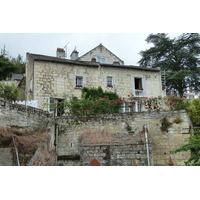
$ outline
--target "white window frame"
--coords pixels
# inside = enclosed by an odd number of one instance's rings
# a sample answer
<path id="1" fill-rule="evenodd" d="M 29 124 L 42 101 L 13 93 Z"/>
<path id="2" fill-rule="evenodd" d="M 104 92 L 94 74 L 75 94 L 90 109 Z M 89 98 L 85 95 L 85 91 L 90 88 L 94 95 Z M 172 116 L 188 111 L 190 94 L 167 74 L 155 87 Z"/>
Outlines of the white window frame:
<path id="1" fill-rule="evenodd" d="M 107 64 L 107 58 L 106 57 L 102 57 L 98 56 L 97 58 L 96 56 L 96 61 L 103 64 Z"/>
<path id="2" fill-rule="evenodd" d="M 143 76 L 133 76 L 132 79 L 132 85 L 133 95 L 137 97 L 145 97 L 145 77 Z M 141 79 L 142 83 L 142 86 L 143 90 L 137 90 L 135 87 L 135 78 L 140 79 Z"/>
<path id="3" fill-rule="evenodd" d="M 106 81 L 106 87 L 113 87 L 113 77 L 111 76 L 107 76 Z M 108 80 L 109 79 L 111 80 Z"/>
<path id="4" fill-rule="evenodd" d="M 84 80 L 83 76 L 76 76 L 75 79 L 75 88 L 83 88 L 84 86 Z M 79 79 L 81 80 L 78 80 Z M 79 83 L 79 81 L 80 81 L 80 82 Z"/>

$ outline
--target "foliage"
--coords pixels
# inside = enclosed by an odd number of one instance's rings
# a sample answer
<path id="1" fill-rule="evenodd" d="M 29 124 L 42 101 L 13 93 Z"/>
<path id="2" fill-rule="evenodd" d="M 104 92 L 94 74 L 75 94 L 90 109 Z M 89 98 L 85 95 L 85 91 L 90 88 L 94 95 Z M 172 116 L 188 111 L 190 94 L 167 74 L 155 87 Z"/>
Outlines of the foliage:
<path id="1" fill-rule="evenodd" d="M 5 47 L 4 45 L 4 49 L 1 50 L 0 57 L 0 80 L 6 80 L 6 78 L 10 77 L 12 73 L 17 73 L 21 74 L 25 73 L 25 62 L 23 60 L 21 55 L 17 55 L 19 56 L 16 58 L 8 58 L 6 52 Z"/>
<path id="2" fill-rule="evenodd" d="M 196 91 L 200 91 L 199 79 L 200 73 L 200 69 L 198 66 L 199 62 L 200 46 L 200 35 L 197 33 L 186 33 L 181 35 L 177 38 L 171 39 L 164 33 L 157 34 L 151 34 L 146 38 L 147 43 L 152 43 L 154 46 L 147 50 L 139 52 L 142 57 L 139 62 L 140 65 L 144 67 L 150 67 L 155 68 L 159 67 L 162 70 L 166 70 L 166 79 L 167 91 L 173 91 L 177 93 L 182 96 L 188 87 Z"/>
<path id="3" fill-rule="evenodd" d="M 180 147 L 171 153 L 175 153 L 185 151 L 191 151 L 191 156 L 188 160 L 188 161 L 185 162 L 185 165 L 190 166 L 188 165 L 196 166 L 200 166 L 200 135 L 200 131 L 198 134 L 190 136 L 188 139 L 188 143 Z"/>
<path id="4" fill-rule="evenodd" d="M 96 88 L 98 89 L 92 88 L 83 88 L 83 92 L 81 100 L 75 97 L 74 97 L 69 101 L 68 102 L 64 102 L 64 107 L 68 109 L 70 113 L 78 115 L 98 114 L 117 113 L 119 112 L 123 99 L 118 97 L 117 93 L 111 92 L 103 91 L 101 87 Z"/>
<path id="5" fill-rule="evenodd" d="M 15 69 L 15 65 L 11 62 L 10 61 L 10 60 L 3 55 L 0 55 L 0 81 L 3 80 L 4 80 L 14 72 L 16 68 Z"/>
<path id="6" fill-rule="evenodd" d="M 158 96 L 160 97 L 149 97 L 151 98 L 145 97 L 135 97 L 134 95 L 130 95 L 129 93 L 128 98 L 128 102 L 130 102 L 130 103 L 129 107 L 133 105 L 137 102 L 146 110 L 150 112 L 150 111 L 154 111 L 167 110 L 180 110 L 185 109 L 185 104 L 184 102 L 186 101 L 185 97 L 179 97 L 172 95 L 171 95 L 164 97 Z"/>
<path id="7" fill-rule="evenodd" d="M 105 96 L 104 98 L 98 98 L 94 100 L 92 99 L 87 99 L 81 98 L 83 99 L 72 98 L 67 104 L 67 108 L 68 108 L 70 113 L 78 115 L 98 114 L 99 114 L 118 113 L 120 109 L 121 105 L 122 99 L 119 98 L 115 100 L 109 100 L 109 98 Z"/>
<path id="8" fill-rule="evenodd" d="M 184 163 L 187 165 L 189 165 L 200 166 L 200 129 L 194 129 L 194 135 L 191 135 L 188 139 L 188 143 L 180 147 L 174 151 L 172 152 L 175 153 L 185 151 L 190 151 L 191 153 L 191 157 Z M 184 106 L 187 111 L 194 126 L 200 126 L 200 99 L 195 99 L 191 100 L 184 102 Z"/>
<path id="9" fill-rule="evenodd" d="M 82 91 L 82 97 L 86 99 L 92 99 L 105 98 L 103 97 L 108 96 L 109 99 L 112 100 L 119 98 L 119 95 L 118 97 L 117 93 L 110 91 L 103 91 L 103 89 L 99 86 L 97 89 L 93 87 L 94 88 L 90 88 L 84 87 Z"/>
<path id="10" fill-rule="evenodd" d="M 200 99 L 194 99 L 192 100 L 187 104 L 186 109 L 189 115 L 194 126 L 200 126 Z"/>
<path id="11" fill-rule="evenodd" d="M 3 82 L 1 82 L 0 85 L 0 97 L 2 97 L 2 98 L 14 101 L 16 101 L 18 96 L 20 95 L 19 90 L 15 85 L 13 82 L 11 85 L 6 84 Z"/>
<path id="12" fill-rule="evenodd" d="M 15 67 L 15 71 L 14 72 L 18 74 L 24 74 L 25 72 L 25 62 L 24 62 L 22 57 L 19 53 L 17 58 L 13 58 L 11 59 L 11 63 L 13 63 Z"/>

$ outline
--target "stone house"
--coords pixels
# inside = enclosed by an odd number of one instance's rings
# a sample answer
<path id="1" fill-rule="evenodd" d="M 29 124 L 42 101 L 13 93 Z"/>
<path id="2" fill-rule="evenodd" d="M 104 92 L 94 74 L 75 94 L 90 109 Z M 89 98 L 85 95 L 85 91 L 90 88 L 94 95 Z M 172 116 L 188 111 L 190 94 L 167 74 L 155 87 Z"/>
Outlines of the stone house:
<path id="1" fill-rule="evenodd" d="M 27 100 L 37 100 L 39 108 L 53 113 L 54 109 L 51 105 L 64 100 L 64 96 L 68 99 L 74 96 L 80 98 L 81 96 L 83 87 L 96 87 L 101 86 L 103 90 L 110 91 L 115 91 L 120 97 L 127 97 L 128 94 L 133 94 L 140 97 L 150 97 L 165 96 L 165 90 L 163 90 L 161 78 L 161 73 L 159 69 L 146 68 L 132 65 L 125 65 L 123 61 L 101 44 L 95 48 L 83 55 L 79 57 L 78 52 L 75 48 L 71 55 L 71 59 L 65 59 L 65 50 L 61 48 L 57 48 L 56 57 L 27 53 L 26 62 L 26 84 Z"/>

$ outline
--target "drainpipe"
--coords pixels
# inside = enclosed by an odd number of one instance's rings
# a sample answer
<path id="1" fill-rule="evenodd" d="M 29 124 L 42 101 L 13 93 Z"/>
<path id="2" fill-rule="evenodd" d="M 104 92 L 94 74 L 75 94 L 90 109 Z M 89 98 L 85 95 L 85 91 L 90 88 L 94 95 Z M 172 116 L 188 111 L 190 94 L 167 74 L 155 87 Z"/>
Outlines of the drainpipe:
<path id="1" fill-rule="evenodd" d="M 147 153 L 147 161 L 149 167 L 150 165 L 150 159 L 149 152 L 148 139 L 147 131 L 147 127 L 145 124 L 144 128 L 145 136 L 146 145 Z"/>
<path id="2" fill-rule="evenodd" d="M 20 166 L 19 157 L 17 147 L 16 148 L 14 137 L 12 136 L 14 146 L 16 154 L 17 164 L 19 166 Z"/>

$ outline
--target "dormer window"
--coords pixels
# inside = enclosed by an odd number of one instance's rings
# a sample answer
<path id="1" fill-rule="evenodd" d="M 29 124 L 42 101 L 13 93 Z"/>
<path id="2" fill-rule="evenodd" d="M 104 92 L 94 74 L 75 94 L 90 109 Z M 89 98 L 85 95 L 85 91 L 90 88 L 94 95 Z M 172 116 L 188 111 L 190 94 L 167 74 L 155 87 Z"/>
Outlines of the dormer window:
<path id="1" fill-rule="evenodd" d="M 119 65 L 121 64 L 117 61 L 114 61 L 113 64 L 115 65 Z"/>
<path id="2" fill-rule="evenodd" d="M 105 64 L 107 63 L 107 58 L 103 57 L 96 57 L 96 61 L 100 63 Z"/>
<path id="3" fill-rule="evenodd" d="M 91 60 L 91 62 L 96 62 L 96 58 L 94 56 Z"/>

